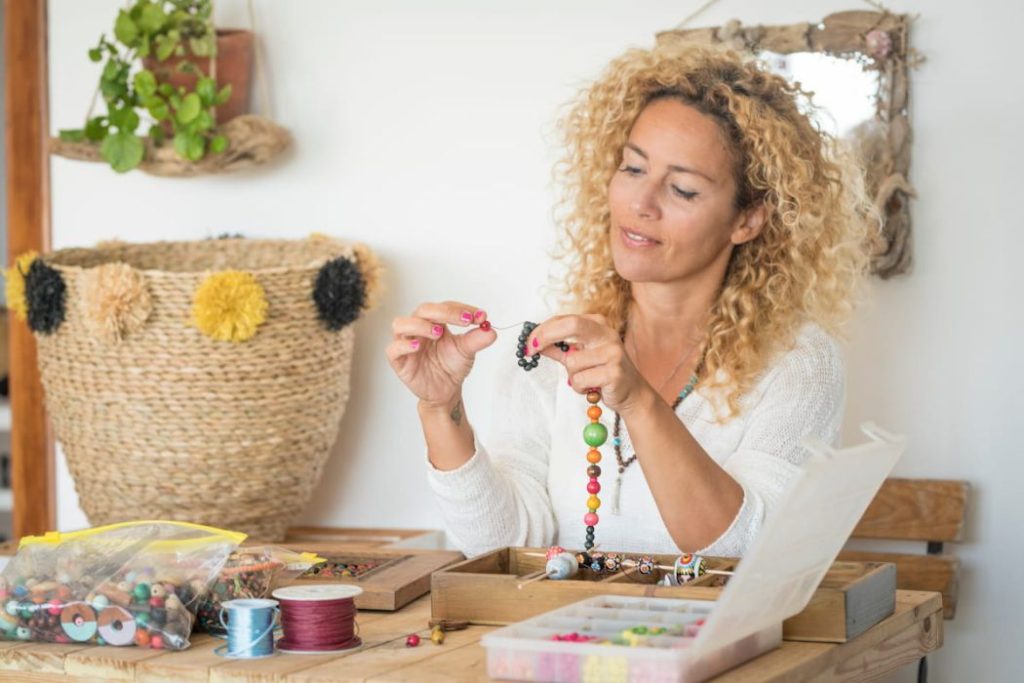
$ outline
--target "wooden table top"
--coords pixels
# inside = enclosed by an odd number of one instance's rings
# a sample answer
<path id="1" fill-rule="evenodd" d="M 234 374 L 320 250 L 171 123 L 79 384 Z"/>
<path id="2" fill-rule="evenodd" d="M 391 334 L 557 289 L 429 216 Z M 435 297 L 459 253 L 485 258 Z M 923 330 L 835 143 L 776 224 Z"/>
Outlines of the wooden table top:
<path id="1" fill-rule="evenodd" d="M 430 613 L 429 595 L 394 613 L 365 612 L 358 615 L 363 648 L 343 655 L 280 655 L 260 660 L 230 660 L 215 655 L 213 649 L 223 642 L 202 634 L 193 637 L 190 649 L 178 652 L 157 651 L 149 649 L 11 642 L 0 641 L 0 680 L 35 681 L 143 681 L 164 683 L 190 681 L 248 683 L 274 681 L 305 683 L 333 681 L 413 682 L 449 681 L 472 682 L 489 680 L 486 674 L 486 652 L 478 641 L 494 627 L 475 626 L 448 634 L 442 646 L 431 644 L 427 627 Z M 906 665 L 942 646 L 942 607 L 940 593 L 897 590 L 895 614 L 845 644 L 785 641 L 782 646 L 714 679 L 730 683 L 760 681 L 871 680 Z M 405 636 L 417 631 L 424 639 L 418 647 L 406 648 Z"/>

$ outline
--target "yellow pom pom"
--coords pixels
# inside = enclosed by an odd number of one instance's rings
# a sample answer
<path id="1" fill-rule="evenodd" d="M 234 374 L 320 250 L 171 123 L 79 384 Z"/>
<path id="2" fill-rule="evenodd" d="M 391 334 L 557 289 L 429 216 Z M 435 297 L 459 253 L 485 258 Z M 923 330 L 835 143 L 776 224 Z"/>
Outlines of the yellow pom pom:
<path id="1" fill-rule="evenodd" d="M 207 277 L 196 290 L 192 310 L 192 323 L 208 336 L 216 340 L 238 342 L 250 339 L 266 318 L 268 306 L 264 289 L 252 274 L 238 271 L 225 271 Z"/>
<path id="2" fill-rule="evenodd" d="M 5 294 L 8 308 L 15 312 L 20 320 L 25 321 L 27 317 L 27 303 L 25 297 L 25 277 L 32 263 L 40 255 L 35 251 L 28 251 L 17 257 L 14 264 L 9 268 L 5 269 Z"/>

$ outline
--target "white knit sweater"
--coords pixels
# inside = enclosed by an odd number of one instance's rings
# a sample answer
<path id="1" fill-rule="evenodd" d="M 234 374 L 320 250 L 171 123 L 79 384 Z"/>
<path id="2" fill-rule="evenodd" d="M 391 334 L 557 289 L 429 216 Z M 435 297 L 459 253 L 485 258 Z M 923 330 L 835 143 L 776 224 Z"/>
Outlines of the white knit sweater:
<path id="1" fill-rule="evenodd" d="M 716 422 L 710 401 L 697 390 L 677 408 L 677 414 L 706 452 L 742 486 L 745 500 L 729 528 L 707 548 L 678 548 L 665 528 L 639 462 L 628 468 L 622 478 L 619 513 L 613 515 L 611 501 L 617 473 L 611 439 L 602 447 L 602 503 L 596 541 L 606 550 L 675 554 L 681 551 L 718 556 L 742 556 L 809 453 L 799 443 L 807 435 L 836 444 L 844 405 L 843 365 L 838 344 L 817 326 L 808 325 L 801 331 L 794 349 L 780 355 L 742 402 L 742 414 L 723 425 Z M 538 367 L 528 374 L 515 365 L 511 347 L 509 361 L 497 382 L 491 433 L 482 439 L 477 434 L 474 457 L 456 470 L 440 471 L 428 463 L 428 481 L 438 500 L 452 542 L 469 557 L 503 546 L 547 546 L 555 543 L 580 550 L 584 546 L 587 474 L 582 429 L 586 422 L 586 399 L 567 387 L 565 367 L 552 359 L 542 358 Z M 633 451 L 624 422 L 621 431 L 623 458 L 628 458 Z M 610 434 L 614 413 L 606 410 L 602 419 Z"/>

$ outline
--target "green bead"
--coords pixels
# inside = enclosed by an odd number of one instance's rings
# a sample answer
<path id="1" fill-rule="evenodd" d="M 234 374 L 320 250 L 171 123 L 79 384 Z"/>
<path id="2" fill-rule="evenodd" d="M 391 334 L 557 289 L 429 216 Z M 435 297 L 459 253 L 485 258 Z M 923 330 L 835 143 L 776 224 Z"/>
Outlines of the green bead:
<path id="1" fill-rule="evenodd" d="M 134 591 L 135 598 L 139 601 L 147 601 L 150 597 L 150 588 L 148 584 L 140 583 L 135 586 Z"/>
<path id="2" fill-rule="evenodd" d="M 590 423 L 584 428 L 583 435 L 584 440 L 590 447 L 597 447 L 603 445 L 607 439 L 607 428 L 602 424 L 598 422 L 596 423 Z"/>

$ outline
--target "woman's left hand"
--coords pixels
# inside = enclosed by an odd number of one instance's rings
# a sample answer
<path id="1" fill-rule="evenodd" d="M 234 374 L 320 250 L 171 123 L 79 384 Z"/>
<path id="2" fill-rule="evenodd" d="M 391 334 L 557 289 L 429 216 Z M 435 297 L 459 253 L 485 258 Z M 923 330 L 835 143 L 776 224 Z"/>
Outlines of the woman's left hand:
<path id="1" fill-rule="evenodd" d="M 601 391 L 603 403 L 619 413 L 626 413 L 651 387 L 641 375 L 628 356 L 618 332 L 611 327 L 603 316 L 594 314 L 555 316 L 538 325 L 527 339 L 527 355 L 541 353 L 560 362 L 566 367 L 569 377 L 569 384 L 577 393 L 586 394 L 588 389 L 596 388 Z M 564 352 L 553 345 L 562 341 L 570 343 L 570 352 Z"/>

